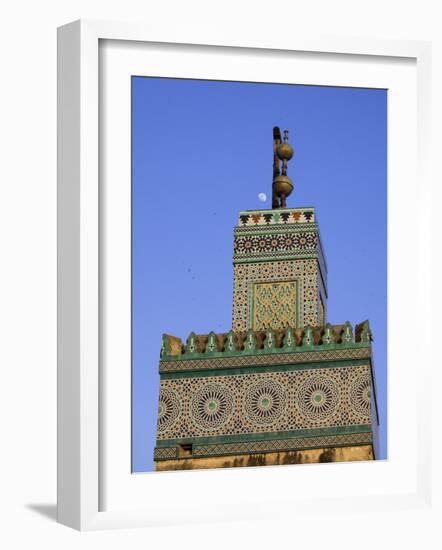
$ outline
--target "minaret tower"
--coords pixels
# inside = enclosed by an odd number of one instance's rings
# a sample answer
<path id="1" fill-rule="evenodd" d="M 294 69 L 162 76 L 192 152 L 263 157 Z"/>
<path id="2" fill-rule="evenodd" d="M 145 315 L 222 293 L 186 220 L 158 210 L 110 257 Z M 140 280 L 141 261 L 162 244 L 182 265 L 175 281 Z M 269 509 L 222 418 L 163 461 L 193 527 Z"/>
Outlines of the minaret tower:
<path id="1" fill-rule="evenodd" d="M 156 445 L 154 456 L 157 470 L 171 470 L 366 460 L 376 458 L 378 419 L 372 361 L 371 334 L 368 320 L 352 327 L 350 322 L 331 326 L 326 317 L 327 271 L 314 207 L 287 208 L 287 200 L 295 187 L 287 172 L 287 166 L 294 153 L 285 130 L 283 141 L 278 127 L 273 130 L 272 209 L 240 212 L 238 224 L 234 229 L 234 280 L 232 328 L 228 332 L 197 335 L 192 331 L 184 343 L 179 337 L 163 334 L 160 364 L 160 390 Z"/>

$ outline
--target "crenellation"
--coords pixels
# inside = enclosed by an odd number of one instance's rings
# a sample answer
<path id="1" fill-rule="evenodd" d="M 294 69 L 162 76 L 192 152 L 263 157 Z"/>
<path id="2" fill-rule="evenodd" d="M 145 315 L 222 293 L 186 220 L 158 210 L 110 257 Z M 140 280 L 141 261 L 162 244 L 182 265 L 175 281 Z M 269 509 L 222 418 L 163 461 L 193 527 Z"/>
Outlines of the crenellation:
<path id="1" fill-rule="evenodd" d="M 354 333 L 349 321 L 342 325 L 332 325 L 328 324 L 324 327 L 306 327 L 299 329 L 288 328 L 284 330 L 280 329 L 271 329 L 256 331 L 251 329 L 243 332 L 216 333 L 212 332 L 207 335 L 198 335 L 193 332 L 187 338 L 186 345 L 182 345 L 180 338 L 163 333 L 162 360 L 177 360 L 196 356 L 219 355 L 223 356 L 252 353 L 267 353 L 311 349 L 329 349 L 335 347 L 339 349 L 358 347 L 371 347 L 371 334 L 368 321 L 364 321 L 363 323 L 356 325 Z"/>

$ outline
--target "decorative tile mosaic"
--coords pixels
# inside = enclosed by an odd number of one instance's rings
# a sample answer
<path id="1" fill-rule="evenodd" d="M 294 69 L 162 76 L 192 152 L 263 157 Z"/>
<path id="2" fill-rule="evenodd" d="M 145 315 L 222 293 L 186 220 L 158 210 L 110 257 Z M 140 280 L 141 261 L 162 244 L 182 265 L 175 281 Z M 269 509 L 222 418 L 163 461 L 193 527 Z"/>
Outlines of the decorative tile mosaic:
<path id="1" fill-rule="evenodd" d="M 286 260 L 249 263 L 234 266 L 233 318 L 232 325 L 234 331 L 239 332 L 253 328 L 252 308 L 253 300 L 253 287 L 257 283 L 284 281 L 297 281 L 297 301 L 299 308 L 298 326 L 319 326 L 319 311 L 317 277 L 318 273 L 317 262 L 314 258 L 307 260 Z"/>
<path id="2" fill-rule="evenodd" d="M 363 374 L 362 374 L 353 380 L 349 389 L 349 395 L 352 406 L 356 409 L 362 414 L 370 414 L 371 390 L 371 382 L 369 378 Z"/>
<path id="3" fill-rule="evenodd" d="M 372 433 L 357 433 L 351 434 L 324 435 L 317 437 L 304 437 L 258 441 L 239 442 L 201 445 L 195 445 L 193 452 L 193 456 L 211 456 L 235 454 L 241 454 L 284 451 L 297 450 L 313 448 L 320 448 L 334 446 L 338 446 L 371 444 L 373 440 Z M 172 447 L 173 452 L 168 453 L 164 453 L 168 459 L 175 451 L 175 447 Z M 165 450 L 160 448 L 154 452 Z M 159 457 L 163 453 L 158 453 Z"/>
<path id="4" fill-rule="evenodd" d="M 315 221 L 315 213 L 313 208 L 308 208 L 304 209 L 291 209 L 275 210 L 253 211 L 240 212 L 238 224 L 240 226 L 267 226 L 291 224 L 302 223 L 311 223 Z"/>
<path id="5" fill-rule="evenodd" d="M 180 399 L 177 393 L 172 389 L 166 387 L 162 389 L 161 399 L 159 400 L 158 413 L 158 432 L 162 432 L 165 431 L 172 426 L 179 417 L 181 410 Z"/>
<path id="6" fill-rule="evenodd" d="M 246 226 L 240 225 L 234 227 L 234 235 L 242 236 L 247 235 L 263 235 L 282 234 L 302 232 L 302 231 L 315 232 L 319 235 L 319 226 L 314 222 L 309 223 L 302 223 L 278 225 L 273 226 L 263 225 L 250 225 Z"/>
<path id="7" fill-rule="evenodd" d="M 192 396 L 190 406 L 190 413 L 192 420 L 197 428 L 201 428 L 209 430 L 216 429 L 226 424 L 232 416 L 234 407 L 233 400 L 233 396 L 228 386 L 219 382 L 210 382 L 205 384 Z"/>
<path id="8" fill-rule="evenodd" d="M 371 385 L 370 365 L 356 365 L 350 367 L 322 368 L 281 372 L 238 374 L 219 376 L 166 379 L 161 380 L 159 410 L 164 412 L 158 422 L 158 440 L 211 436 L 290 431 L 299 429 L 370 424 L 370 392 L 365 389 Z"/>
<path id="9" fill-rule="evenodd" d="M 311 251 L 316 251 L 318 244 L 318 238 L 316 232 L 283 232 L 285 233 L 273 234 L 251 235 L 236 235 L 234 241 L 234 258 L 237 259 L 245 256 L 249 257 L 266 255 L 273 256 L 277 253 L 292 253 Z"/>
<path id="10" fill-rule="evenodd" d="M 285 411 L 287 404 L 288 393 L 282 384 L 269 378 L 267 378 L 252 385 L 247 391 L 243 403 L 243 411 L 246 417 L 253 423 L 259 425 L 264 425 L 273 424 L 281 415 Z"/>
<path id="11" fill-rule="evenodd" d="M 268 328 L 275 329 L 293 327 L 297 325 L 296 313 L 297 297 L 297 286 L 295 281 L 282 281 L 281 282 L 261 283 L 255 283 L 253 286 L 253 330 L 264 330 Z"/>
<path id="12" fill-rule="evenodd" d="M 278 365 L 285 365 L 323 361 L 333 361 L 371 358 L 371 347 L 361 347 L 359 348 L 322 350 L 290 353 L 264 354 L 260 355 L 256 354 L 252 355 L 223 357 L 216 357 L 204 359 L 188 359 L 177 361 L 160 361 L 160 373 L 191 371 L 199 371 L 219 369 L 229 369 Z"/>
<path id="13" fill-rule="evenodd" d="M 154 460 L 166 460 L 175 459 L 177 455 L 177 451 L 176 447 L 166 447 L 162 448 L 156 447 L 154 450 Z"/>

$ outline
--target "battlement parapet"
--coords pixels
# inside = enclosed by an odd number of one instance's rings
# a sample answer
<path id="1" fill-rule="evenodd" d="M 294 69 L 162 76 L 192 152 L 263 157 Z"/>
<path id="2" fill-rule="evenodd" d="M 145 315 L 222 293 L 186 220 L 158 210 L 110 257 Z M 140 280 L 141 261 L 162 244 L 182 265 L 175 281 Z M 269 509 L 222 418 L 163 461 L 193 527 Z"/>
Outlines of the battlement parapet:
<path id="1" fill-rule="evenodd" d="M 188 337 L 185 343 L 178 337 L 164 334 L 161 351 L 161 361 L 192 359 L 212 357 L 222 357 L 257 354 L 313 351 L 367 347 L 371 347 L 371 332 L 368 320 L 354 326 L 354 330 L 351 323 L 347 322 L 340 325 L 327 324 L 321 327 L 288 328 L 284 330 L 269 330 L 256 331 L 250 330 L 243 332 L 213 333 L 198 335 L 192 332 Z"/>

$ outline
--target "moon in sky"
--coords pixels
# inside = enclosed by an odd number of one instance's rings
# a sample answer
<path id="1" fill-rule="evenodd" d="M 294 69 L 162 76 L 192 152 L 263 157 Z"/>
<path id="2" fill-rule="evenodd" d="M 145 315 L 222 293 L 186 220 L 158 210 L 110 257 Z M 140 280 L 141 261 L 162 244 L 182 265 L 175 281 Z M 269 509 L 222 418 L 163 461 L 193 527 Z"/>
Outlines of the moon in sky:
<path id="1" fill-rule="evenodd" d="M 264 193 L 259 193 L 258 195 L 258 199 L 262 202 L 266 202 L 267 198 L 267 195 Z"/>

